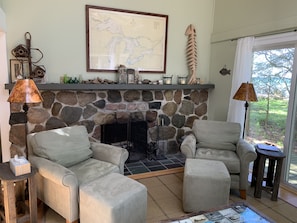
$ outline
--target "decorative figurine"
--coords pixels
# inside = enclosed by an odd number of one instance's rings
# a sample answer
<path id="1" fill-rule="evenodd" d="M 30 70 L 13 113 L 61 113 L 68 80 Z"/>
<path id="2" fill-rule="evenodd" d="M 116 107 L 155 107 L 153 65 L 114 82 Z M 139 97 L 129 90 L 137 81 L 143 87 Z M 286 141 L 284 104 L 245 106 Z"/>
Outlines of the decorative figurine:
<path id="1" fill-rule="evenodd" d="M 190 72 L 188 82 L 188 84 L 196 84 L 197 82 L 196 74 L 197 64 L 197 52 L 196 35 L 196 31 L 193 25 L 191 23 L 187 28 L 185 34 L 187 37 L 188 35 L 187 47 L 186 52 L 188 67 Z"/>

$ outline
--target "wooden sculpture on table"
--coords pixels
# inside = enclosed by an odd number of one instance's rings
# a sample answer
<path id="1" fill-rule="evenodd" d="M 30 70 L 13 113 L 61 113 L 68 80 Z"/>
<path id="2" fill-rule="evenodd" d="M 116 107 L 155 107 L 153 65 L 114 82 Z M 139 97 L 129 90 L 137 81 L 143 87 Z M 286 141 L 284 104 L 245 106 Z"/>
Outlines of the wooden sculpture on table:
<path id="1" fill-rule="evenodd" d="M 188 66 L 190 74 L 189 73 L 188 80 L 188 84 L 196 84 L 197 82 L 196 74 L 197 64 L 197 51 L 196 36 L 196 32 L 195 28 L 191 23 L 187 28 L 185 34 L 188 38 L 186 52 Z"/>

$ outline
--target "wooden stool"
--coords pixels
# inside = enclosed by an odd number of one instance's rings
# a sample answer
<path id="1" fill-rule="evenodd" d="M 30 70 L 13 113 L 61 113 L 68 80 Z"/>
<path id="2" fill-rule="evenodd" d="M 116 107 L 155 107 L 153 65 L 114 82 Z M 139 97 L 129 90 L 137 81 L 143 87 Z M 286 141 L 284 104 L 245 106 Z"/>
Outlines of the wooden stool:
<path id="1" fill-rule="evenodd" d="M 269 191 L 267 192 L 272 192 L 271 200 L 276 201 L 277 201 L 281 175 L 282 166 L 283 160 L 285 157 L 284 153 L 280 151 L 272 151 L 261 149 L 260 150 L 256 144 L 257 159 L 254 162 L 251 186 L 255 186 L 254 195 L 254 197 L 259 198 L 261 198 L 261 194 L 262 190 Z M 266 177 L 264 177 L 264 172 L 266 159 L 270 160 L 269 161 L 268 170 Z M 265 186 L 263 185 L 263 181 L 267 182 L 266 183 Z M 276 163 L 276 168 L 275 166 Z"/>
<path id="2" fill-rule="evenodd" d="M 15 176 L 11 170 L 8 162 L 4 163 L 0 163 L 0 179 L 3 185 L 4 195 L 3 200 L 4 198 L 5 221 L 7 223 L 19 223 L 24 222 L 37 223 L 37 194 L 36 187 L 34 179 L 36 172 L 35 168 L 31 167 L 31 173 L 26 174 L 18 176 Z M 24 181 L 28 179 L 29 202 L 29 214 L 24 215 L 19 218 L 17 218 L 15 198 L 15 192 L 14 183 L 17 182 Z M 3 216 L 2 212 L 0 216 Z"/>

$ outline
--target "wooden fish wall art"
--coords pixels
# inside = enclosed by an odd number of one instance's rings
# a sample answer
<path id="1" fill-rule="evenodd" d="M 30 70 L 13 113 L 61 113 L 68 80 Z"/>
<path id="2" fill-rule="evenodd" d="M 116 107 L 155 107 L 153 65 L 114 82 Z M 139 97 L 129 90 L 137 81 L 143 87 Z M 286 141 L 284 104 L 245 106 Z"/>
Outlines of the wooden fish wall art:
<path id="1" fill-rule="evenodd" d="M 187 36 L 188 36 L 186 52 L 187 62 L 190 74 L 189 73 L 188 80 L 188 84 L 196 84 L 197 82 L 196 74 L 197 66 L 197 49 L 196 36 L 196 32 L 195 28 L 191 23 L 187 28 L 185 34 Z"/>
<path id="2" fill-rule="evenodd" d="M 219 72 L 220 74 L 224 76 L 227 75 L 231 75 L 231 70 L 226 68 L 226 64 Z"/>

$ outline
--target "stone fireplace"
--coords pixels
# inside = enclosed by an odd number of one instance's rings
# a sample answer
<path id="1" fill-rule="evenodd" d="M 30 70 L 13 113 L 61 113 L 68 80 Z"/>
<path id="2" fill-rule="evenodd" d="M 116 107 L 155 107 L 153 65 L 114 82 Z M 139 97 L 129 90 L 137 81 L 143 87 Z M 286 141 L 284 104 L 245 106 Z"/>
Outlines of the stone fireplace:
<path id="1" fill-rule="evenodd" d="M 138 89 L 122 89 L 122 85 L 115 86 L 113 89 L 93 89 L 92 86 L 88 89 L 88 87 L 75 89 L 50 89 L 50 86 L 40 84 L 38 87 L 44 99 L 43 103 L 36 105 L 29 105 L 27 129 L 28 132 L 37 132 L 62 127 L 74 125 L 85 125 L 89 134 L 90 140 L 98 141 L 102 141 L 102 133 L 105 138 L 110 140 L 110 135 L 102 132 L 103 126 L 118 123 L 128 123 L 132 121 L 145 122 L 147 126 L 147 143 L 154 142 L 158 140 L 166 141 L 166 153 L 172 154 L 178 152 L 180 144 L 185 133 L 191 129 L 194 119 L 207 119 L 208 90 L 215 86 L 201 87 L 195 87 L 191 88 L 187 87 L 183 89 L 171 85 L 169 89 L 159 87 L 155 89 L 140 89 L 143 87 L 138 87 Z M 10 123 L 11 127 L 10 131 L 11 153 L 12 158 L 16 154 L 21 155 L 25 155 L 25 125 L 22 118 L 17 115 L 11 115 Z M 17 113 L 22 110 L 22 106 L 18 104 L 11 104 L 11 113 Z M 10 89 L 14 86 L 12 85 L 6 85 L 6 89 Z M 70 87 L 74 88 L 74 84 Z"/>

